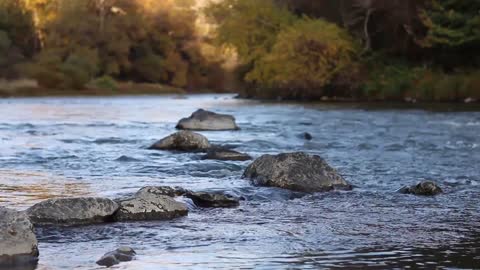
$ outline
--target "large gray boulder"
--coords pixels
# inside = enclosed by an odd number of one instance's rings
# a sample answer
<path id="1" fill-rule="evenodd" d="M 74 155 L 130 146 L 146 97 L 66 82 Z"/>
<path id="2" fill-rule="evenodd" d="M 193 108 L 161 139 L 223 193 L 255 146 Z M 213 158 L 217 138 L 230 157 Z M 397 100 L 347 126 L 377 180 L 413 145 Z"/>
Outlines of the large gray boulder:
<path id="1" fill-rule="evenodd" d="M 25 212 L 20 212 L 2 207 L 0 207 L 0 269 L 11 269 L 22 266 L 26 269 L 34 268 L 38 260 L 39 253 L 37 247 L 38 245 L 33 226 Z"/>
<path id="2" fill-rule="evenodd" d="M 51 199 L 38 203 L 27 209 L 27 212 L 34 225 L 63 225 L 67 226 L 86 225 L 111 221 L 113 215 L 119 207 L 117 203 L 107 198 L 90 198 L 69 198 Z"/>
<path id="3" fill-rule="evenodd" d="M 297 153 L 288 153 L 276 155 L 265 155 L 255 160 L 252 164 L 248 166 L 243 175 L 243 177 L 251 180 L 255 185 L 276 187 L 303 192 L 319 192 L 330 191 L 334 189 L 343 189 L 350 190 L 352 187 L 335 169 L 328 165 L 326 161 L 317 155 L 312 156 L 304 153 L 299 152 Z"/>
<path id="4" fill-rule="evenodd" d="M 239 130 L 234 117 L 230 115 L 219 114 L 201 109 L 199 109 L 190 116 L 191 117 L 181 119 L 176 127 L 177 129 L 188 130 L 218 131 L 231 130 Z"/>
<path id="5" fill-rule="evenodd" d="M 432 181 L 424 181 L 409 187 L 404 187 L 398 191 L 401 193 L 406 194 L 410 194 L 420 196 L 434 196 L 443 193 L 443 191 L 438 184 Z"/>
<path id="6" fill-rule="evenodd" d="M 189 131 L 182 131 L 175 133 L 164 138 L 152 145 L 149 149 L 158 150 L 165 150 L 188 151 L 186 152 L 193 151 L 193 152 L 198 151 L 203 152 L 210 148 L 210 144 L 207 138 L 200 134 Z"/>
<path id="7" fill-rule="evenodd" d="M 185 204 L 177 201 L 172 197 L 165 195 L 159 195 L 149 192 L 143 192 L 133 197 L 119 201 L 120 208 L 115 214 L 114 219 L 117 221 L 130 221 L 153 220 L 168 220 L 187 215 L 189 210 Z"/>

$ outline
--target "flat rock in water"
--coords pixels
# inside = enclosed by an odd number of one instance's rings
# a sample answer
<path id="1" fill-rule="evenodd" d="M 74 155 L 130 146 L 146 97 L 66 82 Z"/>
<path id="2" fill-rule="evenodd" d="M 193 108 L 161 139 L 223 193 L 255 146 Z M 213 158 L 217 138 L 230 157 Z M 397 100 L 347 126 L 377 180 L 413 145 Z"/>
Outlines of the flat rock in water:
<path id="1" fill-rule="evenodd" d="M 62 225 L 69 226 L 84 225 L 107 222 L 112 220 L 112 216 L 117 210 L 119 206 L 116 202 L 106 198 L 62 198 L 58 199 L 51 199 L 38 203 L 27 209 L 27 212 L 34 225 Z"/>
<path id="2" fill-rule="evenodd" d="M 179 187 L 159 186 L 148 186 L 141 188 L 135 195 L 135 197 L 140 197 L 152 195 L 160 195 L 172 197 L 182 196 L 188 192 L 186 189 Z"/>
<path id="3" fill-rule="evenodd" d="M 299 153 L 288 153 L 276 155 L 265 155 L 255 160 L 252 164 L 248 166 L 243 175 L 243 177 L 251 180 L 255 185 L 276 187 L 303 192 L 323 192 L 335 189 L 351 190 L 352 187 L 335 169 L 328 165 L 326 161 L 319 156 L 315 155 L 312 156 L 305 153 L 297 152 Z"/>
<path id="4" fill-rule="evenodd" d="M 186 197 L 191 199 L 197 207 L 216 208 L 222 208 L 235 207 L 239 206 L 239 199 L 223 194 L 212 193 L 202 192 L 190 192 L 186 194 Z"/>
<path id="5" fill-rule="evenodd" d="M 193 151 L 191 152 L 200 151 L 205 151 L 210 148 L 210 144 L 207 138 L 200 134 L 189 131 L 182 131 L 175 133 L 164 138 L 152 145 L 149 149 L 158 150 L 167 150 L 186 151 L 186 152 Z"/>
<path id="6" fill-rule="evenodd" d="M 434 196 L 443 193 L 443 191 L 439 186 L 439 185 L 432 181 L 426 181 L 419 183 L 416 185 L 409 187 L 404 187 L 398 191 L 401 193 L 406 194 L 411 194 L 421 196 Z"/>
<path id="7" fill-rule="evenodd" d="M 250 155 L 242 153 L 232 150 L 224 148 L 219 148 L 213 147 L 208 150 L 206 155 L 203 156 L 202 159 L 218 160 L 229 161 L 242 161 L 251 160 L 252 158 Z"/>
<path id="8" fill-rule="evenodd" d="M 114 251 L 104 254 L 96 263 L 101 266 L 111 267 L 112 266 L 118 264 L 122 262 L 132 261 L 137 253 L 131 248 L 129 247 L 120 247 Z"/>
<path id="9" fill-rule="evenodd" d="M 23 267 L 20 269 L 34 269 L 38 261 L 39 252 L 38 251 L 38 245 L 33 226 L 26 213 L 0 207 L 0 269 L 12 269 L 15 267 Z"/>
<path id="10" fill-rule="evenodd" d="M 190 117 L 181 119 L 176 127 L 177 129 L 188 130 L 220 131 L 229 130 L 239 130 L 234 117 L 230 115 L 220 114 L 200 109 L 193 113 Z"/>
<path id="11" fill-rule="evenodd" d="M 172 197 L 163 195 L 156 195 L 152 193 L 143 193 L 138 196 L 124 200 L 119 201 L 120 206 L 119 210 L 115 214 L 114 219 L 117 221 L 130 221 L 153 220 L 168 220 L 187 215 L 188 213 L 188 209 L 186 205 L 173 199 Z"/>

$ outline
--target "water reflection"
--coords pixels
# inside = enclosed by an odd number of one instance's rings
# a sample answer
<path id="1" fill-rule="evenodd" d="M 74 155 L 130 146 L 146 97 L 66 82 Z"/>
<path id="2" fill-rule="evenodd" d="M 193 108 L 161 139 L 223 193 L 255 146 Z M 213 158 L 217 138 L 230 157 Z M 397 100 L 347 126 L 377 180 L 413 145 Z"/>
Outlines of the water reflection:
<path id="1" fill-rule="evenodd" d="M 0 170 L 0 205 L 10 207 L 22 209 L 30 206 L 36 203 L 46 199 L 62 197 L 70 197 L 91 196 L 92 192 L 90 191 L 89 184 L 73 179 L 68 179 L 64 177 L 43 172 L 20 171 L 12 170 Z"/>

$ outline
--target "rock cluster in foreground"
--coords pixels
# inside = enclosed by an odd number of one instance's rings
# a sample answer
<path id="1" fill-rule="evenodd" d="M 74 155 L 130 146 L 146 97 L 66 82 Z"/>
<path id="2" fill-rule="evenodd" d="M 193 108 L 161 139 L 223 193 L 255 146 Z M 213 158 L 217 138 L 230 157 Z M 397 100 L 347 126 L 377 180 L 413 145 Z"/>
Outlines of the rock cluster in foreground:
<path id="1" fill-rule="evenodd" d="M 255 185 L 276 187 L 303 192 L 321 192 L 330 191 L 334 189 L 344 189 L 349 190 L 353 188 L 335 169 L 328 165 L 326 161 L 317 155 L 312 156 L 301 152 L 290 153 L 275 155 L 265 155 L 255 160 L 252 164 L 248 166 L 243 175 L 243 177 L 251 180 Z"/>

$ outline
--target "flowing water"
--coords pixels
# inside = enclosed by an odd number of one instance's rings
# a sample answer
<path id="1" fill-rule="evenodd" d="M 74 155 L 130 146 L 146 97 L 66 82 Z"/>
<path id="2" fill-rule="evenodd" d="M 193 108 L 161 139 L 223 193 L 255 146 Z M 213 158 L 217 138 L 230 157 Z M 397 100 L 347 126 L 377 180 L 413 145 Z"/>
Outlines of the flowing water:
<path id="1" fill-rule="evenodd" d="M 128 245 L 137 250 L 136 260 L 118 265 L 115 269 L 276 269 L 360 268 L 364 269 L 417 268 L 480 268 L 480 113 L 476 111 L 462 111 L 383 108 L 373 110 L 363 106 L 265 103 L 232 99 L 231 95 L 197 95 L 184 98 L 165 96 L 89 98 L 64 98 L 8 99 L 0 100 L 0 205 L 22 210 L 41 200 L 55 197 L 100 196 L 115 198 L 125 196 L 147 185 L 172 185 L 200 191 L 222 191 L 245 198 L 240 207 L 232 209 L 209 209 L 191 208 L 188 217 L 165 222 L 116 223 L 74 228 L 38 229 L 40 260 L 37 269 L 102 269 L 94 264 L 101 255 L 121 245 Z M 280 189 L 255 187 L 241 177 L 243 170 L 250 163 L 201 160 L 198 154 L 186 154 L 147 150 L 149 145 L 174 131 L 176 122 L 199 108 L 235 115 L 242 130 L 229 132 L 203 132 L 213 143 L 230 145 L 255 157 L 269 153 L 303 151 L 321 155 L 356 187 L 353 191 L 324 193 L 304 196 Z M 397 189 L 424 179 L 435 179 L 444 189 L 446 194 L 435 197 L 418 197 L 396 193 Z M 315 139 L 306 142 L 299 135 L 305 132 L 311 133 Z"/>

